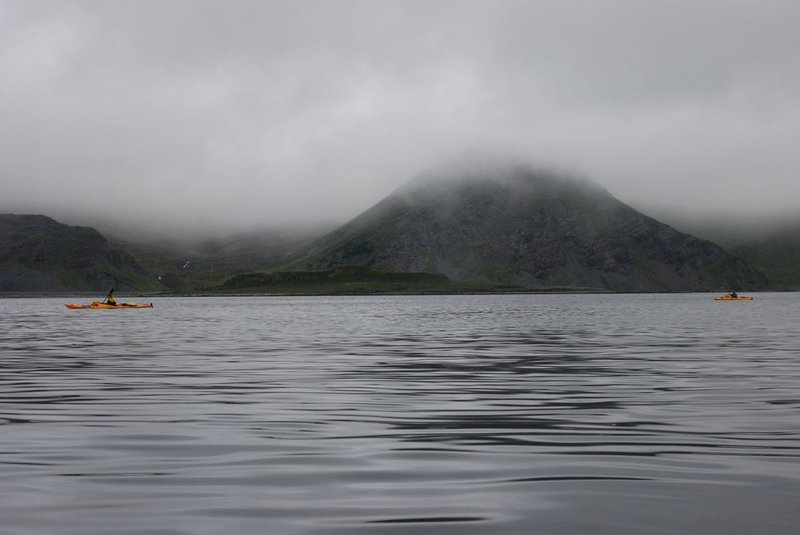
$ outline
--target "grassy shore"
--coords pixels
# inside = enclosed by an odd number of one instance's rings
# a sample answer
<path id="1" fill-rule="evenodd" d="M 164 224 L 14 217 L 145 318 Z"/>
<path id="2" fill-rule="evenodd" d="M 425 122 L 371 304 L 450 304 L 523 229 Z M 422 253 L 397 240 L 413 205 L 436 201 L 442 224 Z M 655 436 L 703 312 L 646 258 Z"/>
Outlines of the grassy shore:
<path id="1" fill-rule="evenodd" d="M 605 289 L 562 286 L 528 288 L 509 284 L 460 281 L 454 281 L 440 274 L 424 273 L 396 273 L 355 266 L 345 266 L 326 271 L 303 272 L 251 273 L 236 276 L 220 285 L 198 289 L 202 295 L 358 295 L 381 294 L 449 294 L 486 293 L 605 292 Z"/>

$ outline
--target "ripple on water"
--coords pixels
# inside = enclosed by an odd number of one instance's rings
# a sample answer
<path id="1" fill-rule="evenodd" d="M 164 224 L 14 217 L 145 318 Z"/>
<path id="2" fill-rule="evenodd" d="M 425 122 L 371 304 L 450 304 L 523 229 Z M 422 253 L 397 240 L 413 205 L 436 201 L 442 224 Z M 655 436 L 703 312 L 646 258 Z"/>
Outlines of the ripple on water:
<path id="1" fill-rule="evenodd" d="M 795 510 L 800 489 L 799 362 L 800 330 L 796 323 L 800 300 L 795 294 L 766 294 L 740 308 L 721 307 L 706 295 L 575 295 L 154 299 L 155 308 L 123 315 L 66 311 L 59 301 L 44 299 L 2 300 L 0 320 L 0 517 L 8 534 L 182 533 L 532 533 L 794 533 L 800 516 Z"/>

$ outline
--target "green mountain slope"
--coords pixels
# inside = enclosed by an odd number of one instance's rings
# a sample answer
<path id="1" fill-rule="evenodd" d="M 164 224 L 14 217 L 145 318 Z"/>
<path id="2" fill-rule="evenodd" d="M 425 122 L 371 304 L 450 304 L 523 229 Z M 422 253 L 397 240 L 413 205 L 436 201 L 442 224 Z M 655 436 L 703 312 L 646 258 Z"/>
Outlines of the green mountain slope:
<path id="1" fill-rule="evenodd" d="M 111 286 L 123 290 L 156 290 L 162 287 L 129 255 L 111 247 L 102 235 L 92 228 L 64 225 L 46 216 L 33 215 L 0 214 L 0 291 L 63 291 L 70 290 L 93 291 L 107 291 Z"/>
<path id="2" fill-rule="evenodd" d="M 787 226 L 769 237 L 733 248 L 736 254 L 767 274 L 771 282 L 776 289 L 800 291 L 800 222 Z"/>
<path id="3" fill-rule="evenodd" d="M 701 291 L 734 288 L 754 289 L 767 287 L 767 277 L 710 242 L 699 240 L 643 215 L 587 181 L 535 171 L 527 166 L 506 166 L 440 169 L 419 177 L 345 225 L 314 243 L 297 268 L 322 270 L 341 265 L 352 264 L 394 271 L 441 273 L 454 280 L 497 281 L 529 287 L 548 286 L 600 287 L 616 291 Z"/>

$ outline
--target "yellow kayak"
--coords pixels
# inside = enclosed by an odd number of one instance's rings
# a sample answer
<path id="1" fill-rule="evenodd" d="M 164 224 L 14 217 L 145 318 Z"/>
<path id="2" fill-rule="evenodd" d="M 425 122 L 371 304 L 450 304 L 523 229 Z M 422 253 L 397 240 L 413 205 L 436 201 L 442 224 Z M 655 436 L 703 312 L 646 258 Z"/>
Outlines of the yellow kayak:
<path id="1" fill-rule="evenodd" d="M 95 301 L 88 305 L 66 304 L 64 305 L 69 309 L 119 309 L 142 308 L 153 308 L 153 303 L 148 304 L 126 303 L 120 303 L 113 305 L 96 301 Z"/>
<path id="2" fill-rule="evenodd" d="M 726 295 L 719 296 L 714 298 L 715 301 L 752 301 L 754 297 L 738 296 L 734 296 L 731 294 L 724 294 Z"/>

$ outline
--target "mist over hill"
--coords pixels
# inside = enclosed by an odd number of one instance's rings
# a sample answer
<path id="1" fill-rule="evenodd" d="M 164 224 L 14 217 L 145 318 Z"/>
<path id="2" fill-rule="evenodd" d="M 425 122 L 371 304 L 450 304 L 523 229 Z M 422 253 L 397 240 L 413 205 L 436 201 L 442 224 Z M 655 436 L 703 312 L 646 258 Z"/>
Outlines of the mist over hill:
<path id="1" fill-rule="evenodd" d="M 439 274 L 450 280 L 529 289 L 576 288 L 621 291 L 705 291 L 730 289 L 797 289 L 798 241 L 792 229 L 774 238 L 752 241 L 726 250 L 708 240 L 698 239 L 643 214 L 612 196 L 608 191 L 587 179 L 535 168 L 520 160 L 465 156 L 429 169 L 344 225 L 334 228 L 322 224 L 286 226 L 232 234 L 222 232 L 183 238 L 180 231 L 149 236 L 133 231 L 102 231 L 108 239 L 92 228 L 64 225 L 44 216 L 3 216 L 0 237 L 0 289 L 17 291 L 73 289 L 102 290 L 109 286 L 126 287 L 132 290 L 189 292 L 218 285 L 237 276 L 238 286 L 249 280 L 270 281 L 269 277 L 246 277 L 250 273 L 326 271 L 350 264 L 387 272 Z"/>
<path id="2" fill-rule="evenodd" d="M 517 163 L 499 165 L 495 162 L 481 166 L 440 166 L 416 178 L 345 225 L 316 242 L 299 265 L 306 269 L 328 269 L 337 265 L 354 264 L 396 271 L 435 272 L 456 280 L 501 281 L 528 287 L 553 286 L 599 287 L 617 291 L 698 291 L 745 287 L 750 289 L 766 287 L 767 277 L 716 245 L 680 232 L 632 209 L 590 181 L 539 170 Z"/>
<path id="3" fill-rule="evenodd" d="M 247 272 L 270 271 L 284 266 L 297 256 L 304 246 L 333 229 L 333 225 L 320 224 L 274 227 L 231 234 L 210 235 L 204 238 L 186 236 L 177 231 L 173 236 L 156 236 L 132 233 L 110 235 L 109 241 L 116 247 L 128 251 L 152 276 L 169 289 L 181 291 L 221 283 L 227 279 Z"/>
<path id="4" fill-rule="evenodd" d="M 638 210 L 682 232 L 713 242 L 730 250 L 745 244 L 769 239 L 773 236 L 784 233 L 791 228 L 800 228 L 800 219 L 795 212 L 743 213 L 732 210 L 728 214 L 712 213 L 699 213 L 676 207 L 657 206 L 650 204 L 631 205 Z"/>

